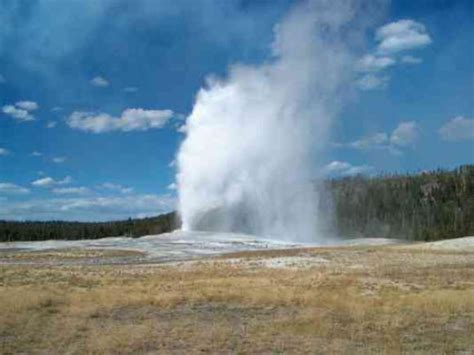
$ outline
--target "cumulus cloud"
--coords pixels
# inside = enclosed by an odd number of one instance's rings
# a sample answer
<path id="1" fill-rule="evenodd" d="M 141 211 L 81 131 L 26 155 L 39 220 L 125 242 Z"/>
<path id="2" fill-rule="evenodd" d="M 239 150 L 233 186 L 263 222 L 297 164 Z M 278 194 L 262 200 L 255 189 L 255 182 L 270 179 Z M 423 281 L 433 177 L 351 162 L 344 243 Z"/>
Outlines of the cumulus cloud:
<path id="1" fill-rule="evenodd" d="M 375 40 L 378 44 L 372 54 L 368 54 L 361 58 L 357 63 L 355 69 L 363 74 L 356 82 L 357 87 L 361 90 L 366 91 L 386 88 L 389 81 L 390 77 L 386 75 L 382 75 L 381 72 L 399 63 L 406 64 L 418 64 L 422 62 L 422 59 L 411 55 L 405 55 L 397 60 L 398 53 L 412 49 L 424 47 L 432 42 L 431 38 L 427 33 L 425 26 L 412 20 L 406 19 L 390 23 L 377 29 L 375 36 Z"/>
<path id="2" fill-rule="evenodd" d="M 347 162 L 343 161 L 333 161 L 326 165 L 323 169 L 324 174 L 328 176 L 348 176 L 364 174 L 374 174 L 374 167 L 367 165 L 353 165 Z"/>
<path id="3" fill-rule="evenodd" d="M 367 91 L 385 88 L 390 79 L 389 76 L 380 76 L 372 74 L 367 74 L 360 78 L 356 83 L 359 89 L 364 90 L 362 91 Z"/>
<path id="4" fill-rule="evenodd" d="M 90 80 L 90 84 L 97 87 L 105 87 L 109 86 L 109 81 L 103 77 L 101 76 L 97 76 Z"/>
<path id="5" fill-rule="evenodd" d="M 60 180 L 56 180 L 50 177 L 46 177 L 33 181 L 31 184 L 36 187 L 40 187 L 47 188 L 56 186 L 61 185 L 65 185 L 70 183 L 74 180 L 69 176 L 67 176 Z"/>
<path id="6" fill-rule="evenodd" d="M 56 157 L 52 158 L 52 161 L 55 163 L 59 164 L 64 162 L 68 159 L 65 157 Z"/>
<path id="7" fill-rule="evenodd" d="M 416 124 L 413 120 L 409 122 L 401 122 L 398 126 L 392 133 L 390 137 L 390 143 L 395 146 L 404 147 L 412 145 L 415 143 L 419 135 L 418 129 Z"/>
<path id="8" fill-rule="evenodd" d="M 8 149 L 0 147 L 0 156 L 5 156 L 10 154 L 10 151 Z"/>
<path id="9" fill-rule="evenodd" d="M 402 63 L 409 64 L 418 64 L 422 63 L 423 60 L 421 58 L 412 56 L 410 55 L 404 55 L 406 56 L 402 56 L 401 61 Z"/>
<path id="10" fill-rule="evenodd" d="M 345 147 L 363 150 L 387 150 L 391 153 L 397 155 L 401 154 L 400 148 L 411 146 L 415 143 L 419 136 L 419 130 L 417 124 L 413 121 L 406 122 L 401 122 L 391 133 L 379 132 L 363 137 L 360 139 L 347 143 L 336 143 L 335 147 Z"/>
<path id="11" fill-rule="evenodd" d="M 396 60 L 390 57 L 384 56 L 380 56 L 380 57 L 369 54 L 358 61 L 356 67 L 359 71 L 366 72 L 374 72 L 382 70 L 387 68 L 396 64 Z"/>
<path id="12" fill-rule="evenodd" d="M 28 111 L 28 112 L 36 110 L 40 107 L 39 106 L 36 102 L 30 101 L 18 101 L 20 102 L 16 102 L 15 106 L 21 109 Z"/>
<path id="13" fill-rule="evenodd" d="M 31 191 L 27 188 L 11 183 L 4 182 L 0 182 L 0 194 L 26 194 L 30 192 Z"/>
<path id="14" fill-rule="evenodd" d="M 6 105 L 2 107 L 2 112 L 7 115 L 19 121 L 30 121 L 35 120 L 34 116 L 30 114 L 28 110 L 22 109 L 17 107 L 13 105 Z"/>
<path id="15" fill-rule="evenodd" d="M 107 190 L 113 191 L 117 191 L 121 193 L 125 194 L 133 192 L 133 188 L 124 186 L 120 184 L 111 183 L 109 182 L 104 182 L 100 187 Z"/>
<path id="16" fill-rule="evenodd" d="M 121 131 L 125 132 L 134 131 L 145 131 L 151 129 L 155 129 L 162 128 L 173 116 L 173 110 L 147 110 L 139 108 L 128 108 L 122 112 L 121 117 L 114 117 L 106 113 L 100 113 L 96 114 L 88 112 L 81 112 L 77 111 L 72 113 L 67 120 L 68 127 L 88 132 L 98 133 L 102 133 L 114 131 Z"/>
<path id="17" fill-rule="evenodd" d="M 125 87 L 123 90 L 124 92 L 133 93 L 138 91 L 138 88 L 136 87 Z"/>
<path id="18" fill-rule="evenodd" d="M 427 32 L 424 25 L 411 19 L 405 19 L 387 24 L 379 28 L 376 32 L 376 40 L 379 44 L 376 52 L 386 54 L 424 47 L 432 43 L 432 39 Z"/>
<path id="19" fill-rule="evenodd" d="M 0 219 L 9 219 L 22 220 L 26 219 L 47 220 L 55 219 L 89 221 L 105 221 L 110 220 L 125 219 L 129 217 L 141 217 L 152 216 L 171 211 L 175 209 L 175 198 L 165 195 L 143 194 L 145 195 L 126 195 L 105 197 L 101 196 L 90 196 L 60 197 L 54 198 L 33 200 L 20 202 L 11 202 L 7 204 L 0 204 Z"/>
<path id="20" fill-rule="evenodd" d="M 83 195 L 91 193 L 91 190 L 85 187 L 66 187 L 62 188 L 53 188 L 52 191 L 53 193 L 63 195 L 68 194 Z"/>
<path id="21" fill-rule="evenodd" d="M 474 140 L 474 119 L 466 118 L 462 116 L 457 116 L 449 121 L 445 124 L 439 129 L 439 133 L 443 140 L 451 141 Z"/>
<path id="22" fill-rule="evenodd" d="M 56 127 L 57 123 L 56 121 L 48 121 L 46 125 L 47 128 L 52 128 Z"/>

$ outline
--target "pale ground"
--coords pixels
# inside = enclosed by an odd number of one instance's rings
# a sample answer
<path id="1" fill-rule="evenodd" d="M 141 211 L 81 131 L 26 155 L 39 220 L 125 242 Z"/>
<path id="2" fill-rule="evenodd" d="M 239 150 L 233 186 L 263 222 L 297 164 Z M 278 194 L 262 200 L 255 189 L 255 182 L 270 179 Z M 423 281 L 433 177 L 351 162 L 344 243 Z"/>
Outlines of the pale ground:
<path id="1" fill-rule="evenodd" d="M 361 353 L 474 354 L 474 236 L 434 243 L 405 244 L 390 240 L 372 239 L 345 242 L 338 245 L 320 247 L 263 241 L 244 235 L 179 234 L 152 236 L 133 240 L 113 239 L 83 242 L 55 242 L 0 245 L 0 353 L 76 354 L 137 353 L 191 354 L 196 353 L 242 354 Z"/>

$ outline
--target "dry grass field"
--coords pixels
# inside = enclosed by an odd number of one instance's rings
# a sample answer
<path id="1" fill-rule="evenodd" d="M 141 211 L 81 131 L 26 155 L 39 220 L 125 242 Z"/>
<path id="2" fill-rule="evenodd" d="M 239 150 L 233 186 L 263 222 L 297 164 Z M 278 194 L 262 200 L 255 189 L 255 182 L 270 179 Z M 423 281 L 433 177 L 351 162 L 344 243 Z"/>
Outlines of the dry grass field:
<path id="1" fill-rule="evenodd" d="M 10 261 L 0 265 L 0 353 L 5 354 L 155 353 L 184 354 L 200 353 L 271 354 L 334 353 L 357 354 L 377 353 L 474 354 L 474 253 L 411 249 L 394 246 L 324 248 L 239 253 L 205 260 L 167 264 L 139 265 L 61 265 L 42 263 L 42 255 L 31 254 L 31 264 L 11 264 L 13 259 L 28 260 L 28 253 L 4 253 L 0 259 Z M 48 258 L 116 257 L 98 251 L 90 255 L 81 251 L 49 252 Z"/>

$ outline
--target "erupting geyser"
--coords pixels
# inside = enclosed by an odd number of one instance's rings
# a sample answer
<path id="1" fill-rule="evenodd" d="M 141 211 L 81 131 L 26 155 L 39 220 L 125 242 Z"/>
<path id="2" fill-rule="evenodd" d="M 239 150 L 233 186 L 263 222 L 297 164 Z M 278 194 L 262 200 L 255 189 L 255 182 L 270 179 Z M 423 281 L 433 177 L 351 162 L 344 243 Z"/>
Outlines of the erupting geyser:
<path id="1" fill-rule="evenodd" d="M 320 157 L 327 141 L 328 130 L 353 80 L 353 47 L 348 44 L 360 42 L 361 27 L 356 15 L 360 8 L 353 1 L 307 1 L 294 8 L 275 29 L 275 39 L 272 47 L 273 55 L 268 62 L 258 66 L 234 65 L 226 78 L 209 78 L 206 87 L 199 90 L 194 108 L 185 125 L 186 137 L 177 155 L 179 207 L 184 230 L 200 230 L 249 233 L 272 238 L 302 241 L 311 241 L 324 238 L 318 234 L 323 221 L 318 216 L 318 192 L 314 182 Z"/>

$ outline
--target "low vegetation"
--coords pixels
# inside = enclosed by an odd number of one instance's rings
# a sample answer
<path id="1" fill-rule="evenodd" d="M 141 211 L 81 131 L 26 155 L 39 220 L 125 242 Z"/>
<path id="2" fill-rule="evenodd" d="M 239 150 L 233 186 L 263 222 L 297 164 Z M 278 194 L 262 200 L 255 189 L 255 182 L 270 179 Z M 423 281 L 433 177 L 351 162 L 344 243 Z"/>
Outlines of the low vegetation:
<path id="1" fill-rule="evenodd" d="M 71 353 L 203 353 L 327 353 L 470 353 L 474 351 L 474 253 L 414 251 L 392 246 L 385 247 L 327 248 L 241 253 L 208 260 L 165 265 L 79 266 L 54 266 L 43 264 L 34 256 L 35 265 L 0 265 L 0 353 Z M 318 261 L 308 267 L 296 268 L 255 267 L 255 261 L 282 257 Z"/>

